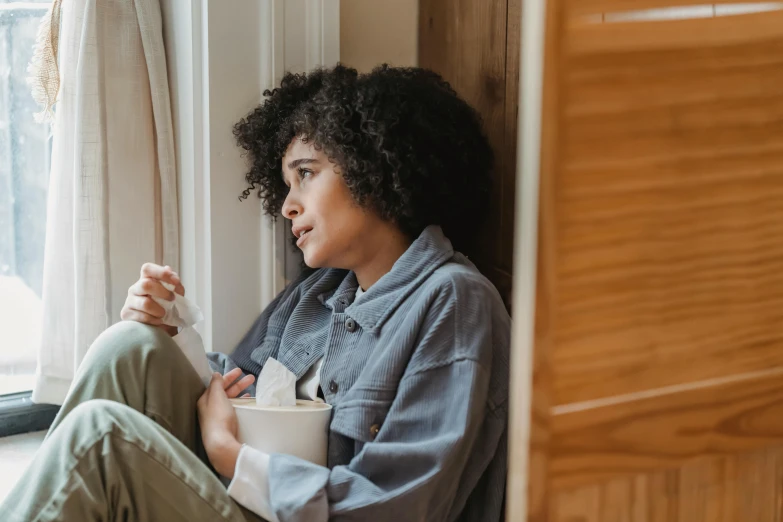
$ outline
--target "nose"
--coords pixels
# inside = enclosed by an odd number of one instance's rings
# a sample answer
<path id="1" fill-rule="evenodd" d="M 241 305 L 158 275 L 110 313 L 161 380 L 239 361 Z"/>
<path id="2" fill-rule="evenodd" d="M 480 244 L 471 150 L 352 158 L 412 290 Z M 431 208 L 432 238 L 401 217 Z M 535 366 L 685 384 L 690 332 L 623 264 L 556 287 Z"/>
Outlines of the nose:
<path id="1" fill-rule="evenodd" d="M 281 210 L 282 216 L 287 219 L 291 220 L 302 214 L 303 208 L 296 195 L 295 191 L 291 188 L 283 203 Z"/>

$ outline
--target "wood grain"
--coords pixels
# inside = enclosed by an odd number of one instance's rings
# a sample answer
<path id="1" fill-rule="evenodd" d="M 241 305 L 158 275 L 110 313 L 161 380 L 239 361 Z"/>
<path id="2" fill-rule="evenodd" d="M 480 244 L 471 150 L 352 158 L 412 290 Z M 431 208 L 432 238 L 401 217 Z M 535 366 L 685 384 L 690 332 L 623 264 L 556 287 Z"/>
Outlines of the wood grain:
<path id="1" fill-rule="evenodd" d="M 763 3 L 758 0 L 712 0 L 701 2 L 693 0 L 561 0 L 568 17 L 590 14 L 598 14 L 610 12 L 633 11 L 649 9 L 655 9 L 671 7 L 683 7 L 697 5 L 748 4 L 754 4 Z"/>
<path id="2" fill-rule="evenodd" d="M 549 521 L 558 522 L 779 522 L 783 516 L 783 448 L 775 447 L 717 457 L 695 459 L 680 467 L 607 480 L 581 487 L 559 491 L 551 506 Z"/>
<path id="3" fill-rule="evenodd" d="M 559 294 L 558 279 L 557 222 L 551 218 L 556 210 L 558 171 L 561 167 L 560 156 L 562 124 L 560 87 L 563 69 L 560 33 L 563 29 L 563 17 L 559 2 L 548 2 L 546 8 L 546 23 L 544 33 L 544 61 L 541 118 L 541 145 L 539 191 L 538 257 L 536 295 L 535 328 L 535 343 L 533 355 L 533 382 L 529 476 L 527 521 L 532 522 L 547 522 L 549 513 L 549 506 L 553 499 L 550 476 L 552 468 L 551 459 L 557 455 L 551 446 L 553 436 L 551 409 L 556 404 L 554 390 L 555 369 L 552 357 L 557 336 L 557 316 L 556 299 Z"/>
<path id="4" fill-rule="evenodd" d="M 547 6 L 546 23 L 542 53 L 545 59 L 541 114 L 541 140 L 539 188 L 536 284 L 532 366 L 532 386 L 530 392 L 530 418 L 522 418 L 512 413 L 510 431 L 509 474 L 506 521 L 526 520 L 530 522 L 546 522 L 549 517 L 549 508 L 552 496 L 549 486 L 550 458 L 552 391 L 552 370 L 550 358 L 555 330 L 552 298 L 556 295 L 555 250 L 555 222 L 547 218 L 553 213 L 554 195 L 554 169 L 558 168 L 559 92 L 558 88 L 560 71 L 559 53 L 561 20 L 558 2 L 549 2 Z M 520 361 L 527 361 L 518 351 L 529 347 L 515 343 L 512 359 L 517 374 L 528 369 L 518 367 Z M 515 262 L 519 273 L 525 273 L 521 265 L 530 258 L 530 253 L 520 251 Z M 523 292 L 528 285 L 520 284 L 516 292 Z M 517 434 L 529 432 L 529 439 L 520 438 Z M 526 451 L 529 457 L 523 460 L 517 456 Z M 524 477 L 527 481 L 526 486 L 516 477 Z M 514 396 L 511 403 L 513 408 L 519 397 Z M 525 216 L 525 209 L 517 209 L 521 216 Z M 519 245 L 529 243 L 521 238 Z M 517 205 L 525 204 L 522 198 Z M 518 300 L 527 296 L 517 296 Z M 520 469 L 525 464 L 527 469 Z"/>
<path id="5" fill-rule="evenodd" d="M 511 299 L 511 269 L 513 245 L 514 166 L 515 136 L 508 135 L 515 127 L 512 114 L 516 106 L 506 104 L 509 92 L 515 88 L 512 80 L 509 84 L 508 75 L 518 76 L 518 53 L 507 60 L 509 40 L 518 42 L 519 21 L 508 23 L 508 1 L 513 9 L 518 9 L 519 0 L 495 0 L 486 2 L 473 0 L 421 0 L 419 7 L 419 65 L 435 70 L 451 83 L 455 90 L 481 114 L 485 129 L 496 156 L 496 164 L 490 210 L 476 250 L 469 253 L 480 269 L 496 285 L 509 308 Z"/>
<path id="6" fill-rule="evenodd" d="M 501 237 L 507 240 L 500 241 L 501 249 L 498 255 L 498 267 L 511 275 L 513 263 L 515 195 L 516 191 L 517 134 L 519 102 L 520 60 L 521 40 L 521 20 L 522 0 L 508 0 L 507 9 L 505 98 L 504 103 L 504 140 L 499 163 L 500 170 L 499 174 L 501 195 Z"/>
<path id="7" fill-rule="evenodd" d="M 688 388 L 671 389 L 657 396 L 650 390 L 643 399 L 631 396 L 555 409 L 549 423 L 551 431 L 550 481 L 554 488 L 564 488 L 617 476 L 642 472 L 651 469 L 677 466 L 695 457 L 743 451 L 781 443 L 783 437 L 783 368 L 742 376 L 735 376 L 722 382 L 691 383 Z"/>
<path id="8" fill-rule="evenodd" d="M 560 23 L 546 22 L 553 43 L 547 45 L 546 65 L 558 73 L 547 75 L 544 90 L 555 103 L 544 107 L 547 121 L 542 139 L 540 252 L 534 370 L 543 377 L 534 384 L 532 429 L 539 437 L 530 443 L 530 504 L 527 519 L 560 522 L 781 522 L 783 514 L 783 164 L 783 12 L 771 12 L 719 18 L 586 25 L 583 14 L 688 5 L 677 0 L 551 0 L 560 8 Z"/>
<path id="9" fill-rule="evenodd" d="M 558 327 L 553 348 L 554 404 L 559 405 L 783 366 L 783 173 L 783 19 L 778 12 L 777 38 L 761 40 L 748 34 L 744 19 L 770 17 L 766 14 L 700 20 L 691 27 L 696 38 L 700 29 L 732 20 L 747 36 L 746 41 L 675 50 L 648 49 L 629 51 L 620 38 L 614 50 L 583 54 L 570 47 L 563 52 L 560 165 L 554 172 L 556 192 L 551 219 L 556 226 L 557 297 L 553 299 Z M 638 23 L 661 27 L 674 22 Z"/>
<path id="10" fill-rule="evenodd" d="M 572 21 L 572 26 L 567 39 L 567 51 L 574 54 L 583 54 L 607 52 L 622 52 L 682 49 L 700 49 L 710 46 L 727 47 L 736 44 L 746 44 L 779 38 L 783 21 L 783 10 L 758 13 L 712 18 L 700 18 L 679 20 L 622 22 L 601 24 L 587 22 L 579 19 Z"/>

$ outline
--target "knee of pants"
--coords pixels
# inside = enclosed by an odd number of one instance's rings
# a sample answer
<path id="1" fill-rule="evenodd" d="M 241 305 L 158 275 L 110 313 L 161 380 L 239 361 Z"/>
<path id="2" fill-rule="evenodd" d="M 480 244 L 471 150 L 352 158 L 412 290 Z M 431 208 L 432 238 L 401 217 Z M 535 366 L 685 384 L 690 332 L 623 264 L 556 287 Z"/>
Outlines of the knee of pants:
<path id="1" fill-rule="evenodd" d="M 92 399 L 79 404 L 70 412 L 66 418 L 66 422 L 68 422 L 79 431 L 104 430 L 108 430 L 116 426 L 121 426 L 123 417 L 127 417 L 132 408 L 114 401 L 102 399 Z"/>
<path id="2" fill-rule="evenodd" d="M 126 367 L 136 362 L 140 362 L 152 356 L 165 359 L 179 354 L 176 344 L 168 334 L 159 328 L 133 321 L 121 321 L 107 328 L 92 344 L 84 361 L 84 365 L 95 365 L 102 367 L 121 364 Z"/>

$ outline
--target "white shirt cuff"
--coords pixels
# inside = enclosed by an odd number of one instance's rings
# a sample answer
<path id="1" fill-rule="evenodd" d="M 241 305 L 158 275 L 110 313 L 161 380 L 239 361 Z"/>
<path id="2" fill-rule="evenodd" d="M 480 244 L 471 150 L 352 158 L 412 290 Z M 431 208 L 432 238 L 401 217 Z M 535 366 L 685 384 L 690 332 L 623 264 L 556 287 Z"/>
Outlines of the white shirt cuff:
<path id="1" fill-rule="evenodd" d="M 270 506 L 268 472 L 270 458 L 268 454 L 254 449 L 246 445 L 243 445 L 238 456 L 233 479 L 229 485 L 227 492 L 238 503 L 270 522 L 280 522 L 272 511 Z"/>

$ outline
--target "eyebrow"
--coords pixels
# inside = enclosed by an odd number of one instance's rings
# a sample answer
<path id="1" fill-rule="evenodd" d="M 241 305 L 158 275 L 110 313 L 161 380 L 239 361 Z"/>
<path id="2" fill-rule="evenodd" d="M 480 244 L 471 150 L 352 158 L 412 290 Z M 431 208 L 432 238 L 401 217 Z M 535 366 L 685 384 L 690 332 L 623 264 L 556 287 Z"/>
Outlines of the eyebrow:
<path id="1" fill-rule="evenodd" d="M 318 159 L 312 158 L 301 158 L 293 161 L 288 164 L 288 169 L 292 170 L 296 168 L 301 165 L 306 164 L 319 163 Z"/>

